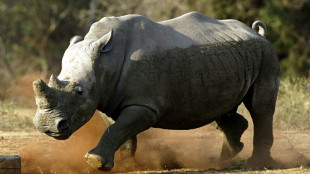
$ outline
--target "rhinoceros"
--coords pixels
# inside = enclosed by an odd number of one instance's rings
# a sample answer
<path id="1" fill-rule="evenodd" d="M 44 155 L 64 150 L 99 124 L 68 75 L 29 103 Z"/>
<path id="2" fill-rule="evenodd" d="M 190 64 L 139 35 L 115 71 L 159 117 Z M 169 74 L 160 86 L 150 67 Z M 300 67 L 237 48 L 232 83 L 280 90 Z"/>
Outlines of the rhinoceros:
<path id="1" fill-rule="evenodd" d="M 255 22 L 251 28 L 236 20 L 217 20 L 196 12 L 190 12 L 179 17 L 161 22 L 154 22 L 142 15 L 127 15 L 119 17 L 105 17 L 93 24 L 85 37 L 74 37 L 71 41 L 62 58 L 62 68 L 59 76 L 51 75 L 48 85 L 38 78 L 33 84 L 36 102 L 38 108 L 33 122 L 38 130 L 57 139 L 66 139 L 88 121 L 97 109 L 116 122 L 110 125 L 103 134 L 97 146 L 88 152 L 85 157 L 88 164 L 98 169 L 109 170 L 114 167 L 114 155 L 117 149 L 128 140 L 135 137 L 139 133 L 152 127 L 157 128 L 181 130 L 197 128 L 215 121 L 218 127 L 225 134 L 221 154 L 222 159 L 227 159 L 232 157 L 242 150 L 243 144 L 239 139 L 248 126 L 247 120 L 241 115 L 237 113 L 238 106 L 243 102 L 251 116 L 254 126 L 254 136 L 252 156 L 247 160 L 247 164 L 253 164 L 266 167 L 271 160 L 270 149 L 273 143 L 273 130 L 272 125 L 280 78 L 280 68 L 274 48 L 265 38 L 267 30 L 263 22 L 259 21 Z M 259 31 L 253 30 L 258 27 Z"/>

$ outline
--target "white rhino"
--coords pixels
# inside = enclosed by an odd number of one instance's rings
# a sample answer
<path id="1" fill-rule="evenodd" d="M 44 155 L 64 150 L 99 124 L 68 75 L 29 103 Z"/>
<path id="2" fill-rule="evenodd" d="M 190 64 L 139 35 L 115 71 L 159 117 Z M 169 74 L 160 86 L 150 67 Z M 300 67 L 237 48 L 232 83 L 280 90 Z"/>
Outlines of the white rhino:
<path id="1" fill-rule="evenodd" d="M 260 26 L 259 34 L 241 22 L 234 20 L 219 20 L 213 19 L 196 12 L 191 12 L 177 18 L 157 23 L 139 15 L 128 15 L 120 17 L 106 17 L 93 24 L 84 39 L 77 37 L 73 38 L 62 59 L 62 69 L 58 77 L 52 75 L 47 86 L 42 80 L 38 80 L 33 83 L 36 101 L 38 107 L 34 122 L 37 129 L 57 139 L 66 139 L 89 120 L 97 109 L 116 121 L 108 127 L 97 146 L 86 154 L 86 161 L 92 166 L 99 169 L 108 170 L 113 167 L 115 151 L 125 142 L 139 133 L 151 127 L 170 129 L 190 129 L 197 128 L 215 121 L 225 135 L 221 157 L 225 159 L 235 156 L 243 147 L 240 138 L 248 125 L 246 120 L 236 112 L 239 105 L 243 102 L 250 113 L 254 124 L 254 147 L 252 155 L 247 162 L 261 166 L 267 166 L 272 159 L 269 151 L 273 142 L 272 124 L 280 77 L 280 71 L 276 54 L 271 44 L 265 39 L 266 31 L 265 25 L 261 22 L 254 23 L 253 28 Z"/>

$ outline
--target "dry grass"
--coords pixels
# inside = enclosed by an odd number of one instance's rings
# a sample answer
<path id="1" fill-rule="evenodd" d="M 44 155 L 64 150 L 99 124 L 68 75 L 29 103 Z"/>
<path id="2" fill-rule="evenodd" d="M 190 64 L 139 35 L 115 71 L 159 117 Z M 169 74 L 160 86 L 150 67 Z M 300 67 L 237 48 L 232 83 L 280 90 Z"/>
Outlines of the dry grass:
<path id="1" fill-rule="evenodd" d="M 32 117 L 35 110 L 31 108 L 20 108 L 14 101 L 10 100 L 2 100 L 4 101 L 0 101 L 0 114 L 1 118 L 0 125 L 0 130 L 5 131 L 23 129 L 32 128 L 33 126 L 32 120 L 31 117 Z"/>
<path id="2" fill-rule="evenodd" d="M 39 74 L 34 74 L 30 75 L 25 75 L 17 79 L 12 81 L 10 86 L 1 86 L 0 89 L 0 130 L 7 131 L 19 129 L 24 129 L 34 128 L 32 121 L 32 119 L 36 111 L 36 107 L 35 105 L 32 87 L 32 82 L 38 78 L 44 78 Z"/>
<path id="3" fill-rule="evenodd" d="M 310 130 L 310 80 L 305 78 L 286 78 L 281 81 L 277 102 L 276 109 L 274 116 L 274 128 L 282 130 Z M 238 112 L 251 121 L 250 116 L 243 104 L 239 107 Z"/>
<path id="4" fill-rule="evenodd" d="M 276 128 L 281 129 L 290 129 L 303 130 L 310 129 L 310 79 L 302 78 L 287 78 L 281 81 L 276 110 L 275 115 L 275 119 L 274 123 Z"/>

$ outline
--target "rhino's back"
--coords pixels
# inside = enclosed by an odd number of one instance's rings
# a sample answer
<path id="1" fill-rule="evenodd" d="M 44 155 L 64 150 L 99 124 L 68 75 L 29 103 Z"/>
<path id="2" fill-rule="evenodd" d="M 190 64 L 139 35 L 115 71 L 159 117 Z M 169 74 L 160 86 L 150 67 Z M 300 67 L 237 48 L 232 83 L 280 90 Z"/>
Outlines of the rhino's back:
<path id="1" fill-rule="evenodd" d="M 244 41 L 252 39 L 256 37 L 261 37 L 257 33 L 253 32 L 251 28 L 240 22 L 236 20 L 217 20 L 209 17 L 197 12 L 191 12 L 170 20 L 160 22 L 160 24 L 173 28 L 176 31 L 181 33 L 187 36 L 191 39 L 198 44 L 210 45 L 228 42 L 237 42 Z"/>
<path id="2" fill-rule="evenodd" d="M 217 20 L 206 16 L 197 12 L 191 12 L 179 17 L 166 21 L 158 22 L 154 22 L 143 16 L 135 15 L 126 15 L 118 19 L 127 24 L 121 27 L 127 29 L 127 43 L 131 43 L 126 46 L 126 54 L 131 56 L 131 59 L 136 60 L 140 59 L 146 55 L 152 54 L 155 52 L 159 52 L 179 48 L 186 49 L 193 46 L 221 45 L 229 43 L 237 43 L 252 42 L 252 40 L 264 40 L 264 38 L 242 23 L 236 20 Z"/>
<path id="3" fill-rule="evenodd" d="M 130 55 L 131 54 L 138 50 L 148 54 L 155 51 L 162 50 L 167 50 L 177 48 L 187 48 L 196 45 L 212 45 L 230 42 L 238 42 L 252 40 L 256 38 L 264 39 L 250 28 L 237 20 L 217 20 L 206 16 L 197 12 L 190 12 L 179 17 L 157 23 L 141 15 L 127 15 L 119 17 L 106 17 L 95 23 L 91 27 L 85 38 L 95 40 L 112 30 L 114 31 L 113 38 L 114 45 L 119 44 L 124 44 L 126 39 L 126 49 Z"/>

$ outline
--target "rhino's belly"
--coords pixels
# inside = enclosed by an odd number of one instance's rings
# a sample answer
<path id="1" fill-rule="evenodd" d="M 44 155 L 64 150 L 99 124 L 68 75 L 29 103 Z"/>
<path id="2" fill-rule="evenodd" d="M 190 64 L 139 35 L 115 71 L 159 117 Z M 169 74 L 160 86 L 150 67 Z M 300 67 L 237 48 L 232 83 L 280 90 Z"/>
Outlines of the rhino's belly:
<path id="1" fill-rule="evenodd" d="M 234 112 L 236 107 L 239 105 L 242 99 L 242 94 L 240 94 L 240 97 L 235 98 L 230 95 L 224 96 L 218 95 L 219 99 L 209 98 L 203 98 L 203 96 L 192 97 L 196 100 L 191 103 L 185 103 L 180 100 L 175 102 L 175 105 L 164 111 L 158 121 L 153 127 L 168 129 L 192 129 L 200 127 L 210 123 L 218 117 L 228 113 Z"/>
<path id="2" fill-rule="evenodd" d="M 156 126 L 157 127 L 172 129 L 190 129 L 199 127 L 207 124 L 213 121 L 220 116 L 228 113 L 235 109 L 242 101 L 243 98 L 246 94 L 250 87 L 252 79 L 250 78 L 238 77 L 238 74 L 232 73 L 223 73 L 228 70 L 223 70 L 220 74 L 214 73 L 213 78 L 209 73 L 209 76 L 205 73 L 201 75 L 192 75 L 191 77 L 184 81 L 171 80 L 169 86 L 173 86 L 173 88 L 166 87 L 170 92 L 165 92 L 166 96 L 163 108 L 166 108 L 162 113 L 161 117 Z M 174 80 L 178 78 L 170 78 Z M 155 88 L 153 91 L 157 91 Z M 156 93 L 160 95 L 160 92 Z"/>
<path id="3" fill-rule="evenodd" d="M 185 115 L 174 115 L 175 113 L 173 114 L 169 114 L 164 116 L 152 127 L 157 128 L 170 129 L 177 130 L 183 130 L 199 128 L 200 127 L 208 124 L 215 120 L 216 117 L 206 117 L 206 115 L 195 115 L 191 114 Z"/>

